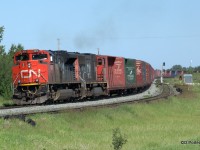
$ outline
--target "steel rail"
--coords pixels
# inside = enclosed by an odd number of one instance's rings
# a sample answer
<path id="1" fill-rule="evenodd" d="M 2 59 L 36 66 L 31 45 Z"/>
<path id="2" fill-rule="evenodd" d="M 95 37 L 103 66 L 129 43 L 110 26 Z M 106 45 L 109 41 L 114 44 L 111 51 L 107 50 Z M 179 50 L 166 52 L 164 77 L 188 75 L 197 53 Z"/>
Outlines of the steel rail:
<path id="1" fill-rule="evenodd" d="M 171 88 L 169 85 L 163 84 L 160 93 L 158 93 L 152 96 L 146 97 L 144 97 L 144 95 L 141 97 L 137 95 L 144 94 L 142 93 L 135 95 L 121 97 L 105 99 L 96 101 L 90 101 L 73 103 L 61 104 L 52 105 L 36 106 L 21 107 L 17 108 L 0 109 L 0 117 L 3 117 L 13 115 L 17 115 L 24 114 L 24 115 L 40 113 L 55 112 L 68 110 L 81 109 L 89 108 L 94 107 L 100 107 L 113 106 L 127 103 L 144 102 L 148 102 L 159 99 L 168 97 L 168 96 L 172 95 Z"/>

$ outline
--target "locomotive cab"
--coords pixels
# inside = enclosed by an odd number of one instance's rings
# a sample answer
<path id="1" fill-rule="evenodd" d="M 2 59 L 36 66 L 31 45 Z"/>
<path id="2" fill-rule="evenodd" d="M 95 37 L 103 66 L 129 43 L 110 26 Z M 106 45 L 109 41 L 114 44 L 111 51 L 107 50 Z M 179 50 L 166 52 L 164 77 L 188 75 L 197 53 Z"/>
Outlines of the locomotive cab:
<path id="1" fill-rule="evenodd" d="M 24 50 L 17 52 L 14 56 L 14 65 L 12 68 L 13 90 L 13 99 L 15 103 L 22 103 L 26 104 L 33 103 L 38 103 L 35 101 L 41 102 L 42 100 L 42 96 L 45 96 L 47 92 L 48 72 L 48 65 L 50 62 L 50 56 L 48 51 L 40 50 Z"/>
<path id="2" fill-rule="evenodd" d="M 105 69 L 104 69 L 106 64 L 105 60 L 106 59 L 100 56 L 97 58 L 97 81 L 105 81 Z"/>

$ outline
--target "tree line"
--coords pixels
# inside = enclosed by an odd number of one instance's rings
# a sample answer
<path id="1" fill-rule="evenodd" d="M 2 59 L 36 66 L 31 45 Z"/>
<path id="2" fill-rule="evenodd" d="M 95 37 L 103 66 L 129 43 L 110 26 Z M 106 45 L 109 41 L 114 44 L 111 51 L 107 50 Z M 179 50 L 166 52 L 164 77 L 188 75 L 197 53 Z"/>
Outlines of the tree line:
<path id="1" fill-rule="evenodd" d="M 171 69 L 168 69 L 168 71 L 174 71 L 178 70 L 179 71 L 183 71 L 187 73 L 200 72 L 200 66 L 192 67 L 193 66 L 187 67 L 183 67 L 180 65 L 174 65 L 174 67 L 173 65 Z"/>
<path id="2" fill-rule="evenodd" d="M 4 45 L 2 45 L 3 35 L 5 29 L 2 25 L 2 27 L 0 27 L 0 96 L 1 96 L 6 99 L 10 99 L 12 96 L 12 71 L 11 69 L 13 65 L 13 57 L 15 52 L 21 50 L 25 48 L 20 44 L 16 45 L 14 44 L 12 44 L 10 48 L 6 51 L 6 49 Z"/>

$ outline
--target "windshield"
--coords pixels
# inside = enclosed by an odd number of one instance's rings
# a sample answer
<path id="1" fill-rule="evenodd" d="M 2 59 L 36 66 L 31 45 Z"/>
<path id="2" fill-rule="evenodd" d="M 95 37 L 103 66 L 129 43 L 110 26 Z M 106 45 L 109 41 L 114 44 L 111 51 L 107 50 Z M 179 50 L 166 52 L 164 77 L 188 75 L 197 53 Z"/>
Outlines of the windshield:
<path id="1" fill-rule="evenodd" d="M 29 60 L 29 56 L 26 54 L 22 54 L 17 56 L 16 57 L 16 61 L 22 61 Z"/>
<path id="2" fill-rule="evenodd" d="M 32 60 L 46 59 L 47 59 L 47 54 L 33 54 L 32 56 Z"/>

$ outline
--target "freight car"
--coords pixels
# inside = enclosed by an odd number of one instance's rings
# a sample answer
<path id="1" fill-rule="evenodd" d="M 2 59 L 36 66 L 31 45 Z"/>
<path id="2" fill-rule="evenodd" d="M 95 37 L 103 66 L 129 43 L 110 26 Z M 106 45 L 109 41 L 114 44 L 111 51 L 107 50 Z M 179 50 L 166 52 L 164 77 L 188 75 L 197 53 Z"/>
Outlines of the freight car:
<path id="1" fill-rule="evenodd" d="M 183 76 L 184 72 L 185 71 L 174 70 L 170 71 L 172 70 L 163 70 L 163 77 L 166 78 L 173 78 L 179 76 L 177 77 L 182 76 Z M 157 70 L 157 68 L 154 73 L 155 74 L 155 78 L 160 78 L 161 76 L 161 70 Z"/>
<path id="2" fill-rule="evenodd" d="M 121 95 L 134 92 L 135 91 L 139 91 L 150 86 L 154 78 L 154 70 L 151 65 L 141 60 L 129 59 L 121 57 L 99 55 L 84 53 L 61 51 L 43 50 L 34 49 L 30 50 L 22 50 L 14 54 L 14 65 L 12 68 L 13 90 L 13 102 L 19 105 L 43 103 L 49 101 L 53 102 L 63 100 L 77 100 L 94 97 L 103 96 L 109 96 L 115 94 Z"/>
<path id="3" fill-rule="evenodd" d="M 155 78 L 160 78 L 161 76 L 161 70 L 156 69 L 154 72 Z"/>

